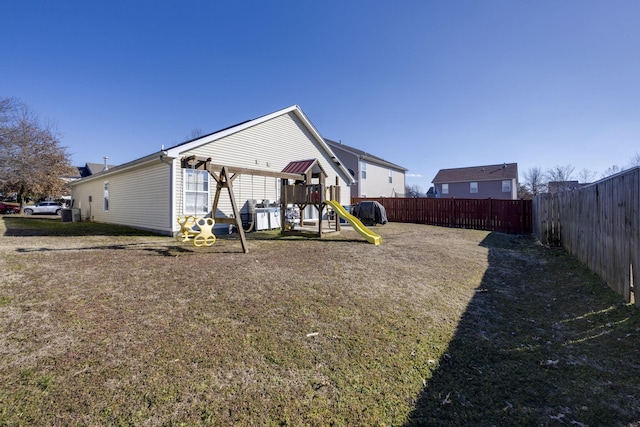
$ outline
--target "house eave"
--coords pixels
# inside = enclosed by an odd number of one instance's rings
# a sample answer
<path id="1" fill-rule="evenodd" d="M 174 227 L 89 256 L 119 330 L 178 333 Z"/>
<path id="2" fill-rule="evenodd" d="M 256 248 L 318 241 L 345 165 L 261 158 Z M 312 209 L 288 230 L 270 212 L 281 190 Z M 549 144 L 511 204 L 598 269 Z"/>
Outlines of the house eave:
<path id="1" fill-rule="evenodd" d="M 370 163 L 390 168 L 405 173 L 409 170 L 408 169 L 398 165 L 375 156 L 369 155 L 360 151 L 356 151 L 351 147 L 342 144 L 334 141 L 330 142 L 332 143 L 328 143 L 329 146 L 333 145 L 342 150 L 354 156 L 360 160 L 364 160 Z"/>
<path id="2" fill-rule="evenodd" d="M 104 179 L 109 177 L 126 171 L 132 168 L 136 168 L 146 164 L 161 162 L 167 163 L 165 159 L 173 160 L 175 158 L 168 155 L 167 151 L 162 150 L 121 165 L 115 166 L 92 175 L 77 180 L 70 183 L 71 186 L 73 186 L 97 179 Z"/>

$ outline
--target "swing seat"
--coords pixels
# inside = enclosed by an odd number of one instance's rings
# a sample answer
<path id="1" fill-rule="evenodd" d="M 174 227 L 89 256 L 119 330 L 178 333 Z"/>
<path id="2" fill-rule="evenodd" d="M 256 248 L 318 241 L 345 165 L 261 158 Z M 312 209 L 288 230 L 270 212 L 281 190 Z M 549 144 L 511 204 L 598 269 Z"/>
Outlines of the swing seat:
<path id="1" fill-rule="evenodd" d="M 196 216 L 179 216 L 177 221 L 181 228 L 180 232 L 177 233 L 176 238 L 179 241 L 186 242 L 191 238 L 196 236 L 200 232 L 194 228 L 196 224 Z"/>
<path id="2" fill-rule="evenodd" d="M 191 216 L 180 216 L 177 220 L 182 230 L 176 236 L 177 240 L 184 242 L 186 242 L 191 239 L 195 247 L 207 246 L 211 246 L 215 243 L 216 238 L 212 230 L 215 224 L 215 220 L 212 218 L 207 218 Z"/>

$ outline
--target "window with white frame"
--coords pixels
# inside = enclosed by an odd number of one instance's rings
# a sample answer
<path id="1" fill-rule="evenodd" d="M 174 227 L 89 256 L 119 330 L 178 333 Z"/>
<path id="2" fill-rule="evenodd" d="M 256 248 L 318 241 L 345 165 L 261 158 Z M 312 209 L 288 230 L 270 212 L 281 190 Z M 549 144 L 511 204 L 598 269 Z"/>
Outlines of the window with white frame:
<path id="1" fill-rule="evenodd" d="M 478 182 L 470 182 L 470 193 L 478 193 Z"/>
<path id="2" fill-rule="evenodd" d="M 362 179 L 366 179 L 366 162 L 362 161 L 361 162 L 361 177 Z"/>
<path id="3" fill-rule="evenodd" d="M 449 185 L 448 183 L 446 184 L 442 184 L 442 194 L 449 194 Z"/>
<path id="4" fill-rule="evenodd" d="M 184 204 L 183 211 L 185 215 L 205 216 L 209 211 L 209 175 L 208 171 L 189 169 L 184 169 Z"/>
<path id="5" fill-rule="evenodd" d="M 109 181 L 105 181 L 104 183 L 103 202 L 103 210 L 105 211 L 109 211 Z"/>
<path id="6" fill-rule="evenodd" d="M 511 180 L 502 180 L 502 192 L 511 192 Z"/>
<path id="7" fill-rule="evenodd" d="M 388 171 L 388 182 L 391 183 L 393 182 L 392 177 L 393 176 L 392 171 L 390 168 Z"/>

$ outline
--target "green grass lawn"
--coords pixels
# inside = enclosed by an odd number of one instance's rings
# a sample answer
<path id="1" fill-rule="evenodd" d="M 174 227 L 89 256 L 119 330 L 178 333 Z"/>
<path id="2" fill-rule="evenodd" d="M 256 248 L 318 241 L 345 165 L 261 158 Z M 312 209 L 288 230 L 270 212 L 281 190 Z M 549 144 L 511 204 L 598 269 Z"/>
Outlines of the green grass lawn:
<path id="1" fill-rule="evenodd" d="M 277 238 L 275 233 L 248 233 L 249 254 L 244 254 L 237 237 L 220 238 L 211 248 L 196 248 L 168 238 L 105 225 L 7 216 L 0 228 L 0 266 L 3 273 L 0 292 L 0 425 L 446 425 L 588 425 L 625 426 L 640 422 L 640 316 L 636 307 L 626 304 L 603 283 L 562 250 L 540 247 L 530 237 L 395 223 L 373 228 L 384 239 L 380 246 L 369 245 L 350 229 L 326 239 Z"/>

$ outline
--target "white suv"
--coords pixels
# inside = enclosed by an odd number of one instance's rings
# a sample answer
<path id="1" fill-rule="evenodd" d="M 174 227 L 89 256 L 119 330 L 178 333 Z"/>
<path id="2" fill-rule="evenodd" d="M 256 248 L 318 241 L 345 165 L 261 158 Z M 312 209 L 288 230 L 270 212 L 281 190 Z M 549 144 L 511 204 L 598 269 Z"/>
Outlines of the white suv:
<path id="1" fill-rule="evenodd" d="M 39 202 L 33 205 L 27 205 L 23 207 L 23 212 L 25 215 L 40 214 L 51 214 L 60 215 L 62 207 L 59 203 L 52 201 L 42 201 L 44 202 Z"/>

